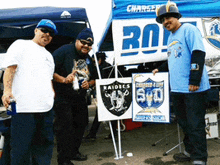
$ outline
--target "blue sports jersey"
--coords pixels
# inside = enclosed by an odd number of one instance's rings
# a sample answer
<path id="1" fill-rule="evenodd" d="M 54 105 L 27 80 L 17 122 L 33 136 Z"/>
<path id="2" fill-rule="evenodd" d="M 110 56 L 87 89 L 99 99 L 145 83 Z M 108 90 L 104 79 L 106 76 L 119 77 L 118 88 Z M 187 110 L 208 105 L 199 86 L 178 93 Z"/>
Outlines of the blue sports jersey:
<path id="1" fill-rule="evenodd" d="M 205 52 L 205 50 L 202 37 L 200 32 L 197 27 L 191 24 L 187 23 L 185 23 L 175 32 L 170 34 L 169 38 L 168 39 L 168 52 L 167 50 L 168 56 L 168 62 L 170 78 L 170 83 L 171 91 L 173 92 L 190 93 L 189 89 L 189 80 L 191 64 L 191 56 L 193 51 L 196 50 L 200 50 Z M 199 90 L 195 92 L 199 92 L 207 90 L 210 88 L 207 71 L 205 65 L 204 67 Z"/>

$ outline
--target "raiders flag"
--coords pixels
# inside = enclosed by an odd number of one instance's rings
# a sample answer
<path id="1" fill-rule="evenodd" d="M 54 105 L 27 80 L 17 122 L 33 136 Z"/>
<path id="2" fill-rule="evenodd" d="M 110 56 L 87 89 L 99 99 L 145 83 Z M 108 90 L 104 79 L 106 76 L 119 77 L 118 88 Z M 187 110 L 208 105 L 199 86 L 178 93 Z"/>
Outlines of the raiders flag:
<path id="1" fill-rule="evenodd" d="M 101 121 L 107 121 L 116 120 L 127 119 L 132 117 L 131 112 L 132 91 L 131 78 L 119 78 L 115 79 L 106 79 L 96 80 L 96 90 L 98 105 L 97 103 L 98 109 L 98 120 Z"/>
<path id="2" fill-rule="evenodd" d="M 132 117 L 133 121 L 148 122 L 159 122 L 166 123 L 170 122 L 169 107 L 169 90 L 168 77 L 168 73 L 156 73 L 158 74 L 154 75 L 151 73 L 135 73 L 137 74 L 132 74 L 132 96 L 133 108 Z"/>

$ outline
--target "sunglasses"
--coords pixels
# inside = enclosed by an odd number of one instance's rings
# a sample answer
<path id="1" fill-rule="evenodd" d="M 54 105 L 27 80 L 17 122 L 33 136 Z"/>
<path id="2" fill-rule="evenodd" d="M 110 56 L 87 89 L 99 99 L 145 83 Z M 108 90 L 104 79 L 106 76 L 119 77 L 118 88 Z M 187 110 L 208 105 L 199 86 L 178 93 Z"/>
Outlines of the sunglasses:
<path id="1" fill-rule="evenodd" d="M 45 28 L 38 28 L 44 33 L 49 33 L 50 36 L 53 37 L 55 36 L 55 34 L 53 30 Z"/>
<path id="2" fill-rule="evenodd" d="M 87 43 L 88 46 L 92 46 L 94 44 L 91 42 L 87 42 L 84 40 L 80 40 L 81 44 L 86 45 Z"/>

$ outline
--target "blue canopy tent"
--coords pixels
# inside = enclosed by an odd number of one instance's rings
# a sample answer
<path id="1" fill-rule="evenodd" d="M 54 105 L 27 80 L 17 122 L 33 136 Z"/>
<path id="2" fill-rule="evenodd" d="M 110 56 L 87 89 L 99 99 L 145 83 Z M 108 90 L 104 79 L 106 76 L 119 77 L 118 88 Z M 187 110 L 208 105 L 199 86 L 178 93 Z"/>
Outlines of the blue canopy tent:
<path id="1" fill-rule="evenodd" d="M 112 22 L 115 20 L 119 20 L 138 19 L 144 19 L 142 18 L 148 19 L 152 18 L 154 19 L 156 18 L 155 9 L 154 7 L 164 4 L 166 4 L 168 0 L 153 0 L 149 1 L 145 0 L 112 0 L 112 14 L 110 17 L 105 30 L 102 38 L 100 42 L 99 41 L 98 50 L 101 51 L 113 51 L 114 49 L 113 45 L 112 30 Z M 214 0 L 199 0 L 201 1 L 193 0 L 173 0 L 175 1 L 170 1 L 176 3 L 183 17 L 190 18 L 195 17 L 193 18 L 210 17 L 220 17 L 220 1 Z"/>
<path id="2" fill-rule="evenodd" d="M 4 9 L 0 10 L 0 53 L 4 53 L 14 40 L 21 38 L 24 39 L 32 39 L 34 35 L 34 30 L 38 22 L 42 19 L 49 19 L 53 21 L 56 25 L 58 30 L 58 35 L 54 37 L 51 44 L 48 45 L 47 48 L 49 51 L 53 51 L 62 45 L 70 42 L 74 40 L 80 31 L 84 28 L 90 26 L 86 11 L 84 8 L 69 8 L 47 7 L 35 7 L 33 8 L 26 8 Z"/>
<path id="3" fill-rule="evenodd" d="M 124 65 L 144 63 L 152 63 L 166 60 L 167 57 L 166 52 L 166 44 L 169 33 L 168 31 L 155 21 L 156 15 L 155 11 L 158 6 L 166 4 L 168 0 L 150 0 L 152 1 L 144 0 L 112 0 L 112 12 L 102 38 L 98 45 L 98 51 L 114 51 L 117 65 Z M 179 21 L 183 23 L 187 22 L 196 25 L 200 30 L 204 38 L 204 42 L 207 47 L 207 58 L 211 55 L 220 55 L 220 43 L 218 38 L 220 33 L 220 18 L 220 1 L 212 0 L 172 0 L 169 2 L 176 2 L 182 17 Z"/>

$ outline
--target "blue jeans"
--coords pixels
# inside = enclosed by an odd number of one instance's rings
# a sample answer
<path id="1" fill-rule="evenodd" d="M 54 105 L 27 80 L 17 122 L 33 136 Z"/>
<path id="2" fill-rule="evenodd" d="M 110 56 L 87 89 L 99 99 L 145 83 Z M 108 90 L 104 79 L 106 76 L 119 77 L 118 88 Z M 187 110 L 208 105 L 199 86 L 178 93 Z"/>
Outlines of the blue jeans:
<path id="1" fill-rule="evenodd" d="M 50 165 L 52 156 L 54 143 L 53 128 L 53 112 L 51 109 L 51 111 L 43 113 L 19 113 L 13 116 L 11 120 L 11 165 Z"/>
<path id="2" fill-rule="evenodd" d="M 207 92 L 193 93 L 176 93 L 172 92 L 172 95 L 173 109 L 179 124 L 183 130 L 185 136 L 183 141 L 185 146 L 185 150 L 189 153 L 192 160 L 201 160 L 206 162 L 208 154 L 207 153 L 207 144 L 206 140 L 205 123 L 205 116 L 207 104 Z"/>
<path id="3" fill-rule="evenodd" d="M 10 124 L 11 120 L 9 118 L 7 121 L 5 120 L 4 122 L 7 122 L 9 125 L 5 125 L 4 123 L 4 126 L 2 122 L 1 124 L 1 128 L 5 127 L 3 128 L 5 129 L 0 131 L 2 131 L 2 135 L 4 136 L 4 144 L 2 156 L 0 159 L 0 165 L 10 165 L 10 149 L 11 151 L 10 147 L 11 149 L 10 144 L 10 136 L 11 138 L 10 132 Z"/>

